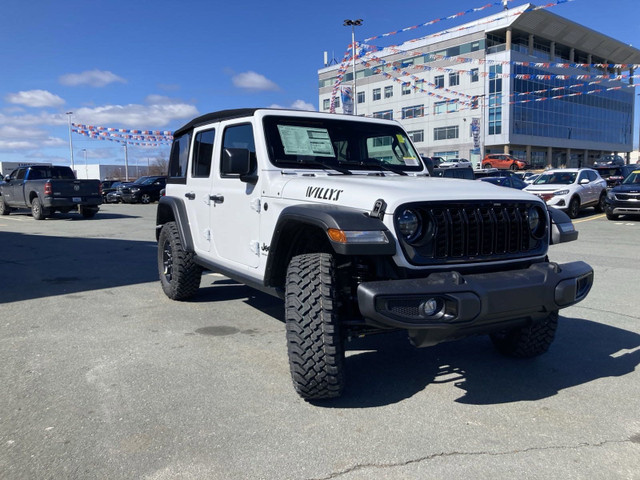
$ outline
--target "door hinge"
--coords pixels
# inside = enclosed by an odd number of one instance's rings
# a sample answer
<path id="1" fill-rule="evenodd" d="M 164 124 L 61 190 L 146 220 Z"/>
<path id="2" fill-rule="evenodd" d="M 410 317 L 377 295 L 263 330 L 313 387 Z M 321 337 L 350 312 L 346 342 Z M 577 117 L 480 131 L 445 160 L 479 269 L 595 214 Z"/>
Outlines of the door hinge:
<path id="1" fill-rule="evenodd" d="M 250 204 L 251 208 L 259 213 L 261 210 L 261 200 L 258 198 L 254 198 L 256 199 L 251 200 Z"/>
<path id="2" fill-rule="evenodd" d="M 251 241 L 250 244 L 250 249 L 253 254 L 258 255 L 260 254 L 260 246 L 259 241 Z"/>

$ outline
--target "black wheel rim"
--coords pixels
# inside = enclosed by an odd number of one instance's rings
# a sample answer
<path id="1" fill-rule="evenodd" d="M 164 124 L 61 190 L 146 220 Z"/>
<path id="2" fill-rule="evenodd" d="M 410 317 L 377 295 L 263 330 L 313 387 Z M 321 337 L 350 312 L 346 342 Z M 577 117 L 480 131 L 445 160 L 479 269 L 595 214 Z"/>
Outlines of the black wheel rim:
<path id="1" fill-rule="evenodd" d="M 163 265 L 163 274 L 166 280 L 170 282 L 172 278 L 173 268 L 173 254 L 170 242 L 165 240 L 163 247 L 162 259 Z"/>

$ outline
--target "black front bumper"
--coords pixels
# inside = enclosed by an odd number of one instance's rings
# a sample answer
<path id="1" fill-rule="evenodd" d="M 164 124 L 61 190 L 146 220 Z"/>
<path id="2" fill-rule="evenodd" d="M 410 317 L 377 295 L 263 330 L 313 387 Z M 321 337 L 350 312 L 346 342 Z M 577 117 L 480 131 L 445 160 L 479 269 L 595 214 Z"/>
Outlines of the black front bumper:
<path id="1" fill-rule="evenodd" d="M 491 273 L 462 275 L 456 272 L 435 273 L 424 278 L 366 282 L 359 285 L 357 293 L 360 312 L 368 324 L 384 328 L 399 328 L 409 330 L 414 341 L 419 346 L 433 345 L 445 340 L 512 327 L 543 319 L 551 312 L 575 304 L 587 296 L 593 283 L 594 271 L 588 264 L 580 261 L 565 264 L 537 263 L 525 269 Z"/>

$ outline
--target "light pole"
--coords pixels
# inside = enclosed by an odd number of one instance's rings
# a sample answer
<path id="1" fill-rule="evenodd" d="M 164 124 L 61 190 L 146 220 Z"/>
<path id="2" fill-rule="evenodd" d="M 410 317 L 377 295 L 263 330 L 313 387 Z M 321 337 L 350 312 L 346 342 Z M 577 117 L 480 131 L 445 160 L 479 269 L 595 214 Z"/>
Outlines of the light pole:
<path id="1" fill-rule="evenodd" d="M 85 171 L 85 178 L 89 179 L 88 174 L 87 157 L 87 151 L 86 149 L 82 149 L 83 155 L 84 155 Z"/>
<path id="2" fill-rule="evenodd" d="M 355 26 L 359 26 L 362 25 L 363 19 L 349 20 L 351 19 L 345 19 L 343 25 L 344 26 L 351 26 L 352 33 L 351 37 L 352 55 L 353 84 L 353 89 L 352 96 L 353 94 L 354 115 L 357 115 L 357 104 L 356 81 L 356 60 L 355 37 Z"/>
<path id="3" fill-rule="evenodd" d="M 71 123 L 71 115 L 74 113 L 71 111 L 65 113 L 68 117 L 68 126 L 69 138 L 70 154 L 71 168 L 75 173 L 74 162 L 74 157 L 72 140 Z"/>

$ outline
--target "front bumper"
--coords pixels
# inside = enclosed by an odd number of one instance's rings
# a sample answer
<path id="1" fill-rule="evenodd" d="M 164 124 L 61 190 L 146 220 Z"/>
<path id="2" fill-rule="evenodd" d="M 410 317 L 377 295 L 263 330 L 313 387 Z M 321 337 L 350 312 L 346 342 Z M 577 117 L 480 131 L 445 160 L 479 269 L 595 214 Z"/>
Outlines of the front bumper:
<path id="1" fill-rule="evenodd" d="M 594 274 L 593 269 L 586 263 L 579 261 L 565 264 L 545 263 L 534 264 L 525 269 L 491 273 L 462 275 L 456 272 L 434 273 L 425 278 L 364 282 L 358 286 L 357 294 L 360 311 L 366 322 L 377 327 L 407 329 L 417 346 L 433 345 L 442 341 L 474 334 L 490 332 L 525 324 L 529 322 L 544 319 L 549 313 L 574 304 L 584 299 L 592 287 Z"/>
<path id="2" fill-rule="evenodd" d="M 140 199 L 140 194 L 138 193 L 131 193 L 127 194 L 123 193 L 122 195 L 121 193 L 121 200 L 125 203 L 138 203 Z"/>

